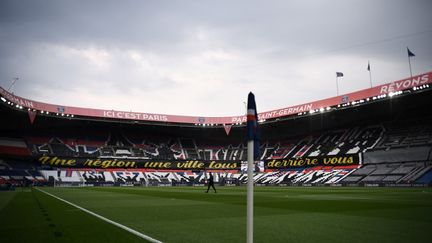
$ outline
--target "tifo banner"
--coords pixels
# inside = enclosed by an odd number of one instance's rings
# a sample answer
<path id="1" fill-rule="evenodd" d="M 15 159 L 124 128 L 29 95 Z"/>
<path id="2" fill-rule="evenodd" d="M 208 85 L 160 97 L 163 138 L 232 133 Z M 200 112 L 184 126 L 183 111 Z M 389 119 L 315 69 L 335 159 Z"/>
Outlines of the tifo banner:
<path id="1" fill-rule="evenodd" d="M 104 169 L 109 168 L 139 168 L 143 169 L 174 170 L 202 170 L 206 169 L 223 170 L 233 170 L 240 169 L 241 162 L 237 161 L 199 161 L 195 160 L 177 161 L 163 161 L 122 159 L 100 158 L 81 158 L 67 157 L 47 156 L 43 156 L 36 159 L 43 165 L 47 165 L 57 167 L 84 168 L 100 168 Z"/>
<path id="2" fill-rule="evenodd" d="M 241 161 L 207 161 L 189 160 L 169 161 L 147 160 L 120 159 L 102 158 L 83 158 L 48 156 L 42 156 L 37 158 L 37 161 L 42 165 L 46 165 L 55 167 L 78 168 L 98 168 L 102 169 L 113 168 L 121 168 L 125 169 L 130 168 L 150 169 L 161 170 L 203 170 L 207 169 L 214 170 L 240 170 L 242 165 Z M 361 164 L 362 160 L 361 154 L 355 154 L 351 155 L 332 156 L 320 157 L 311 157 L 284 159 L 270 160 L 264 161 L 264 167 L 267 169 L 287 169 L 320 166 L 340 166 L 357 165 Z"/>
<path id="3" fill-rule="evenodd" d="M 356 165 L 361 164 L 362 160 L 361 154 L 354 154 L 352 155 L 329 156 L 321 157 L 308 157 L 296 158 L 271 160 L 265 161 L 265 169 L 280 169 L 299 168 L 319 166 L 341 166 Z"/>

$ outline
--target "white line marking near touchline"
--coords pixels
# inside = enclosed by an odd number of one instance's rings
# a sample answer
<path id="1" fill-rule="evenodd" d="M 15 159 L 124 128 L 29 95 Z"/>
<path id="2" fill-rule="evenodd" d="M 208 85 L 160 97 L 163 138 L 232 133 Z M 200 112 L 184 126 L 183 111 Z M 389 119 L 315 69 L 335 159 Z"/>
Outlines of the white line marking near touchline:
<path id="1" fill-rule="evenodd" d="M 156 243 L 162 243 L 162 242 L 151 237 L 141 233 L 128 227 L 121 224 L 113 221 L 95 213 L 79 206 L 72 203 L 54 195 L 47 192 L 38 188 L 34 188 L 37 190 L 57 199 L 68 204 L 81 210 L 102 220 L 125 230 L 133 234 L 151 242 Z"/>

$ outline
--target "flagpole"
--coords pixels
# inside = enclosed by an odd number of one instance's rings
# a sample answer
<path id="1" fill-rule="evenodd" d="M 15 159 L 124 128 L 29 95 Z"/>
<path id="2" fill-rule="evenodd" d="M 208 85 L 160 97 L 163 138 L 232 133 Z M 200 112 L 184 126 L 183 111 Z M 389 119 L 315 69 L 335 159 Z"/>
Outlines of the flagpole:
<path id="1" fill-rule="evenodd" d="M 371 89 L 372 87 L 372 82 L 371 71 L 369 70 L 370 84 Z"/>
<path id="2" fill-rule="evenodd" d="M 368 65 L 367 69 L 369 73 L 370 81 L 370 88 L 372 88 L 372 79 L 371 72 L 370 63 L 368 60 Z"/>
<path id="3" fill-rule="evenodd" d="M 11 92 L 11 90 L 16 82 L 19 78 L 14 78 L 11 83 L 7 91 L 10 92 Z"/>
<path id="4" fill-rule="evenodd" d="M 248 163 L 248 168 L 247 175 L 248 173 L 247 192 L 247 243 L 253 243 L 253 179 L 254 157 L 254 140 L 249 140 L 247 145 L 248 153 L 247 151 Z"/>
<path id="5" fill-rule="evenodd" d="M 408 53 L 408 57 L 409 65 L 410 73 L 411 81 L 413 76 L 412 73 L 412 69 L 410 59 L 411 57 Z M 407 49 L 408 51 L 408 46 Z"/>
<path id="6" fill-rule="evenodd" d="M 339 94 L 338 81 L 338 77 L 336 74 L 336 83 L 337 93 L 337 97 Z"/>

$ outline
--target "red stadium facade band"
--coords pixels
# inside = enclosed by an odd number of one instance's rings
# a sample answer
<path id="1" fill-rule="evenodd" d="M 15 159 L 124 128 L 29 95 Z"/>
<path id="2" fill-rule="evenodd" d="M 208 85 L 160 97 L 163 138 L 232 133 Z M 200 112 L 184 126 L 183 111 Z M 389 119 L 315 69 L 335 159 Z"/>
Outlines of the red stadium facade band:
<path id="1" fill-rule="evenodd" d="M 142 121 L 170 123 L 180 123 L 202 125 L 221 124 L 232 124 L 245 123 L 247 119 L 246 116 L 222 117 L 206 117 L 178 116 L 159 114 L 152 114 L 148 113 L 105 110 L 64 106 L 44 103 L 26 99 L 15 95 L 0 87 L 0 94 L 5 100 L 17 105 L 23 109 L 29 109 L 41 112 L 41 114 L 48 114 L 71 115 L 85 117 L 93 117 L 114 119 Z M 279 118 L 320 109 L 322 108 L 331 107 L 360 100 L 389 94 L 427 84 L 432 84 L 432 72 L 430 72 L 401 80 L 346 94 L 326 99 L 290 107 L 259 113 L 258 120 L 265 120 Z"/>

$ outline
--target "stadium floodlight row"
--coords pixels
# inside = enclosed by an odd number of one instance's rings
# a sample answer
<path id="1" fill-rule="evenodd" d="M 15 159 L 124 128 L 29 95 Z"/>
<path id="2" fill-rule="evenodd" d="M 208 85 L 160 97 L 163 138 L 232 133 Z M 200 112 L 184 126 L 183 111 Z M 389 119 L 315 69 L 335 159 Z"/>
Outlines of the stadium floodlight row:
<path id="1" fill-rule="evenodd" d="M 215 182 L 223 185 L 243 185 L 247 179 L 244 117 L 184 117 L 156 114 L 122 112 L 61 106 L 32 101 L 12 94 L 0 88 L 1 133 L 0 138 L 0 185 L 40 183 L 59 186 L 114 185 L 203 185 L 208 171 L 215 172 Z M 430 185 L 432 181 L 432 117 L 428 112 L 432 102 L 430 84 L 432 80 L 432 72 L 340 96 L 306 104 L 260 113 L 260 127 L 262 135 L 260 160 L 256 164 L 254 180 L 257 185 L 400 185 L 421 186 Z"/>

